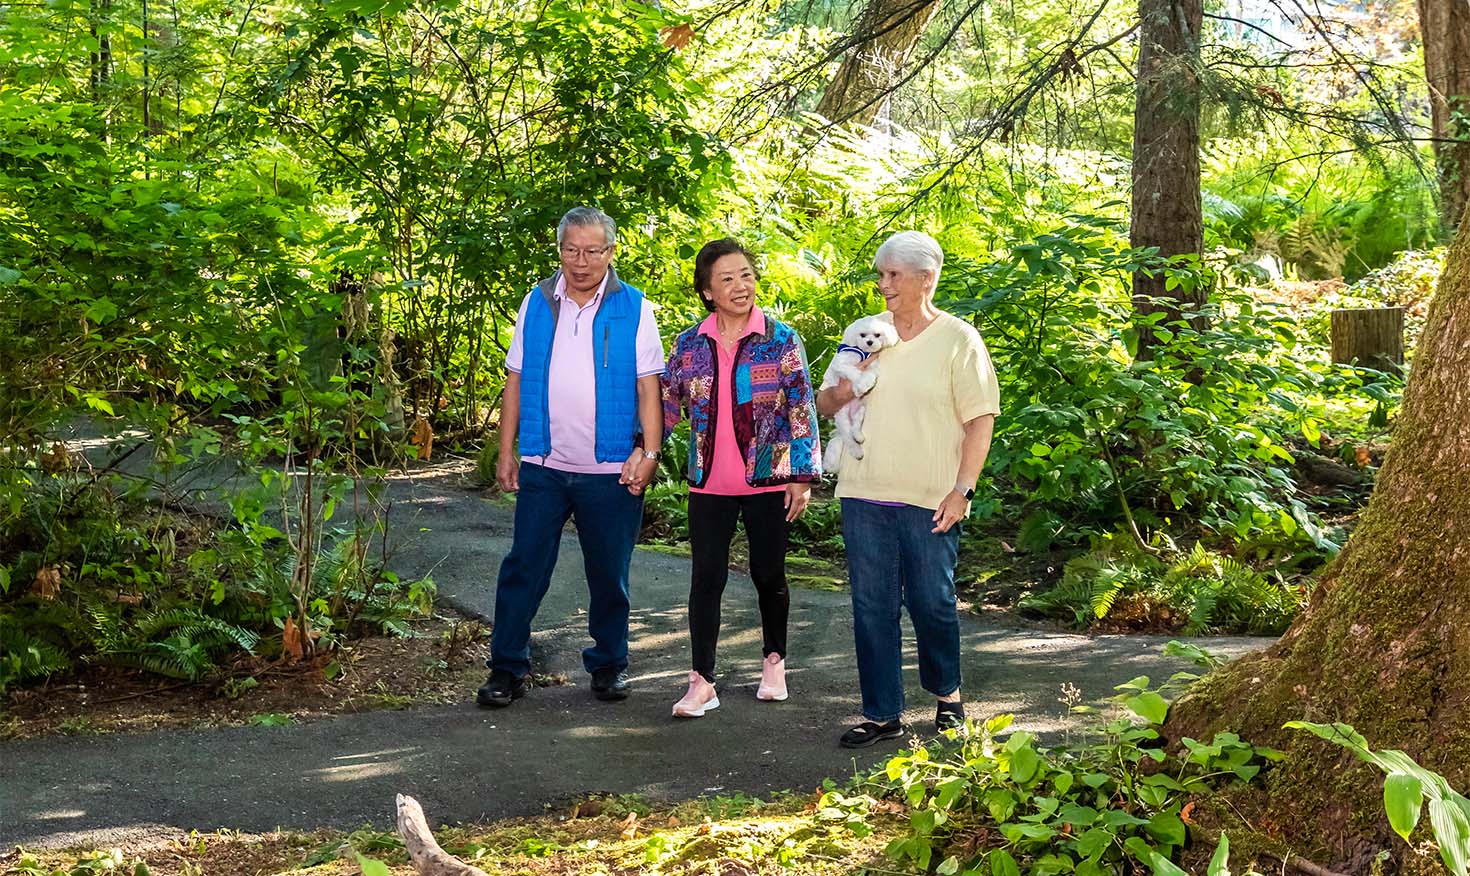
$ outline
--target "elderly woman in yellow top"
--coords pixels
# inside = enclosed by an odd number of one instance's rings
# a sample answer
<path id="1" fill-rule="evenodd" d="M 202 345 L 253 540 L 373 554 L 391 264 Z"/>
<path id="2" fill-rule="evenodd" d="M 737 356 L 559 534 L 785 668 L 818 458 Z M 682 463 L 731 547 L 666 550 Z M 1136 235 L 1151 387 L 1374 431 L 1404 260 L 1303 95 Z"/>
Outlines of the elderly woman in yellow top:
<path id="1" fill-rule="evenodd" d="M 841 502 L 864 721 L 841 735 L 842 746 L 856 748 L 905 735 L 901 615 L 906 605 L 916 634 L 921 687 L 937 698 L 936 730 L 962 724 L 959 626 L 954 581 L 961 520 L 968 515 L 974 488 L 989 449 L 999 405 L 998 385 L 987 349 L 973 325 L 937 309 L 933 300 L 944 256 L 935 239 L 917 231 L 896 232 L 878 248 L 874 261 L 879 287 L 901 342 L 878 355 L 879 376 L 866 401 L 864 457 L 843 456 L 836 493 Z M 829 417 L 855 396 L 846 380 L 818 393 L 817 409 Z"/>

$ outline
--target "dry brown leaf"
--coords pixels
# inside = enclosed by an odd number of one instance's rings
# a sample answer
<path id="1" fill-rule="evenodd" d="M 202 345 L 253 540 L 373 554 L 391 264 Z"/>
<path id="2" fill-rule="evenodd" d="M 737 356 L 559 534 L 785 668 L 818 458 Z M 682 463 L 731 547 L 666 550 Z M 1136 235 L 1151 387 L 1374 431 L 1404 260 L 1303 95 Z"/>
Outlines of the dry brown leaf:
<path id="1" fill-rule="evenodd" d="M 132 605 L 140 605 L 143 599 L 142 595 L 138 594 L 125 594 L 119 593 L 114 598 L 116 602 Z"/>
<path id="2" fill-rule="evenodd" d="M 667 819 L 666 825 L 669 829 L 673 829 L 679 827 L 681 823 L 679 819 L 674 815 L 670 815 Z"/>
<path id="3" fill-rule="evenodd" d="M 1355 461 L 1358 466 L 1368 466 L 1371 462 L 1371 454 L 1368 446 L 1364 445 L 1359 445 L 1355 447 Z"/>
<path id="4" fill-rule="evenodd" d="M 423 418 L 419 418 L 414 423 L 409 441 L 416 448 L 418 460 L 429 460 L 432 452 L 434 437 L 434 432 L 429 422 Z"/>
<path id="5" fill-rule="evenodd" d="M 48 453 L 43 454 L 41 458 L 41 466 L 44 471 L 52 474 L 68 470 L 73 467 L 71 455 L 63 442 L 55 442 Z"/>
<path id="6" fill-rule="evenodd" d="M 33 593 L 43 599 L 54 600 L 58 597 L 61 584 L 61 574 L 60 567 L 54 565 L 40 568 L 36 573 L 31 589 Z"/>
<path id="7" fill-rule="evenodd" d="M 678 25 L 666 27 L 660 30 L 660 35 L 665 46 L 676 50 L 684 48 L 694 39 L 695 31 L 692 25 L 688 23 L 683 23 Z"/>
<path id="8" fill-rule="evenodd" d="M 282 635 L 284 652 L 295 662 L 301 661 L 305 653 L 305 639 L 300 628 L 296 624 L 294 618 L 288 617 L 285 622 Z"/>
<path id="9" fill-rule="evenodd" d="M 620 823 L 620 838 L 624 840 L 631 840 L 635 838 L 637 830 L 637 812 L 629 812 L 625 818 Z"/>

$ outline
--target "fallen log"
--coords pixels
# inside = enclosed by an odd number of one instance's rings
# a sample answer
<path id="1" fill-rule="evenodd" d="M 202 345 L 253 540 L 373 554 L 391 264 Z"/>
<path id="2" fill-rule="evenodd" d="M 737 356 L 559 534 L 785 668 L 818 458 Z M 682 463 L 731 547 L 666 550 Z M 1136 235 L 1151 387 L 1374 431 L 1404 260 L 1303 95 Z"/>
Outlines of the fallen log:
<path id="1" fill-rule="evenodd" d="M 397 828 L 414 865 L 421 876 L 487 876 L 484 871 L 463 862 L 443 850 L 435 840 L 426 820 L 422 807 L 415 798 L 399 793 L 396 797 L 397 819 Z"/>

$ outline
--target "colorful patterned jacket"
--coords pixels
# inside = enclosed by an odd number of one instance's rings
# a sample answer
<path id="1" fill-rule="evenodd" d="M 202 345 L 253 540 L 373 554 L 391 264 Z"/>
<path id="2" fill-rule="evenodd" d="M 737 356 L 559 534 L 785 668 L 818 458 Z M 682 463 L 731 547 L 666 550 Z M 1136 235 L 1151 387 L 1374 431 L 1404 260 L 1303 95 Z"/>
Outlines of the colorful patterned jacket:
<path id="1" fill-rule="evenodd" d="M 766 314 L 764 333 L 748 335 L 738 343 L 733 370 L 733 424 L 739 449 L 746 462 L 746 482 L 754 487 L 818 481 L 821 476 L 821 452 L 814 398 L 804 346 L 794 329 Z M 677 426 L 687 408 L 692 427 L 686 479 L 694 486 L 705 485 L 713 457 L 716 416 L 717 340 L 700 333 L 700 323 L 676 337 L 662 380 L 665 436 Z"/>

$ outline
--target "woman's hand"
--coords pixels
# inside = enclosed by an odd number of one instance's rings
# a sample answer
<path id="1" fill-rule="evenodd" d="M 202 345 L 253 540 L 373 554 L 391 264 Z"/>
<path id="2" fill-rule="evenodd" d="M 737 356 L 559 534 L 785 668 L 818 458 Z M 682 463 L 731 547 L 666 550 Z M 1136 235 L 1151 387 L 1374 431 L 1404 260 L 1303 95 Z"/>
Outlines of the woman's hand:
<path id="1" fill-rule="evenodd" d="M 944 498 L 932 518 L 936 525 L 930 532 L 935 533 L 944 533 L 967 515 L 969 507 L 969 500 L 961 493 L 956 490 L 951 490 Z"/>
<path id="2" fill-rule="evenodd" d="M 647 458 L 641 448 L 636 448 L 622 466 L 619 483 L 626 485 L 629 492 L 633 495 L 640 495 L 650 482 L 657 467 L 657 460 Z"/>
<path id="3" fill-rule="evenodd" d="M 810 501 L 811 487 L 810 483 L 789 483 L 786 488 L 785 497 L 786 519 L 788 523 L 800 517 L 807 507 Z"/>

